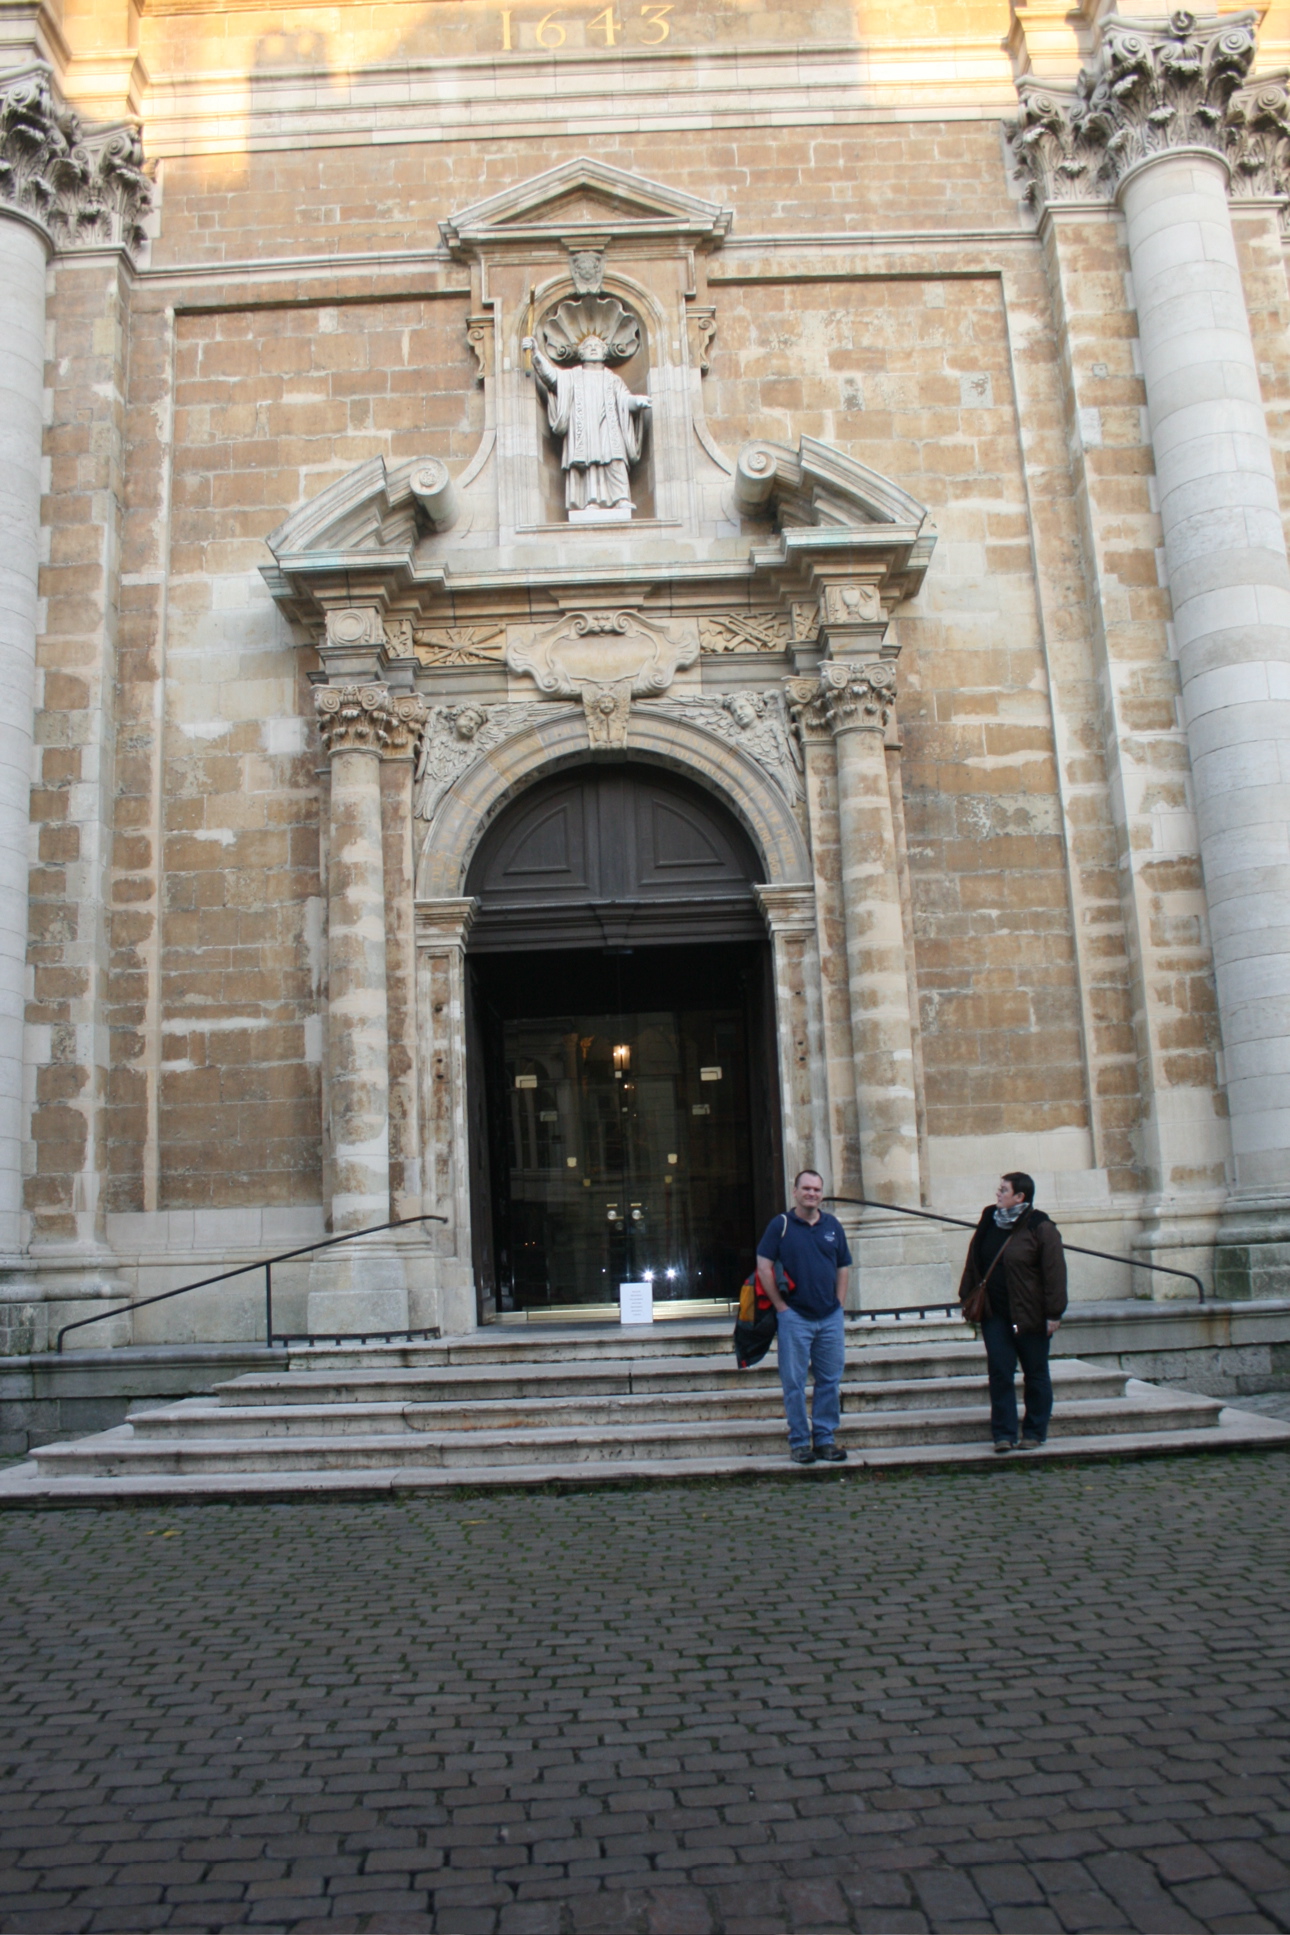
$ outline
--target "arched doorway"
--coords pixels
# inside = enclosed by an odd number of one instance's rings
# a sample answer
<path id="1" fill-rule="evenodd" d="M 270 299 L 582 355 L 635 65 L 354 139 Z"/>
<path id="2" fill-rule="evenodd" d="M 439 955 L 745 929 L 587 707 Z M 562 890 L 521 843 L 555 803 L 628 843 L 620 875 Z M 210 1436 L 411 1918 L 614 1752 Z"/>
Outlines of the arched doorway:
<path id="1" fill-rule="evenodd" d="M 660 767 L 626 761 L 579 766 L 534 784 L 500 814 L 481 841 L 465 885 L 478 904 L 468 951 L 470 1097 L 474 1257 L 482 1301 L 504 1312 L 613 1303 L 621 1281 L 652 1275 L 657 1298 L 690 1301 L 732 1296 L 749 1265 L 760 1222 L 774 1207 L 779 1114 L 768 942 L 752 887 L 765 876 L 752 843 L 730 813 L 704 789 Z"/>

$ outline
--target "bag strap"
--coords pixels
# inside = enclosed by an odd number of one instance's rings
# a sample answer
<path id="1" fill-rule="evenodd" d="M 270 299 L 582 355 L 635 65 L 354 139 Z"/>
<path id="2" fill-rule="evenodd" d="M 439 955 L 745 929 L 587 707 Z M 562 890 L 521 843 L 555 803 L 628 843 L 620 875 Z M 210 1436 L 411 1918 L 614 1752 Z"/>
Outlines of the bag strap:
<path id="1" fill-rule="evenodd" d="M 1029 1205 L 1026 1210 L 1018 1220 L 1016 1225 L 1009 1233 L 1004 1243 L 996 1254 L 978 1288 L 984 1293 L 994 1272 L 1001 1261 L 1015 1235 L 1019 1233 L 1031 1212 Z"/>

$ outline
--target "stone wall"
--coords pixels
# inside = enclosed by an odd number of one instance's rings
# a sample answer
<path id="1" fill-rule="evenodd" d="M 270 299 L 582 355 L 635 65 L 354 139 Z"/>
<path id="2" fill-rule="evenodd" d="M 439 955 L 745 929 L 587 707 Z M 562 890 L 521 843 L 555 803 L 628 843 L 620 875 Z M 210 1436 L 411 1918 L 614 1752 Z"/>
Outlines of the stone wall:
<path id="1" fill-rule="evenodd" d="M 857 47 L 853 13 L 708 11 L 669 17 L 666 60 L 634 13 L 623 71 L 605 69 L 585 15 L 543 40 L 530 9 L 338 10 L 310 25 L 263 9 L 213 14 L 149 8 L 120 113 L 139 103 L 162 164 L 147 245 L 54 252 L 47 310 L 49 354 L 28 989 L 26 1235 L 47 1268 L 79 1270 L 101 1288 L 169 1268 L 175 1214 L 325 1216 L 326 792 L 310 690 L 314 643 L 261 576 L 274 528 L 367 460 L 438 459 L 460 480 L 496 429 L 496 398 L 518 369 L 466 334 L 494 287 L 438 230 L 447 217 L 581 155 L 734 212 L 721 246 L 693 245 L 675 300 L 711 311 L 702 375 L 679 343 L 674 381 L 727 461 L 748 441 L 815 439 L 891 480 L 932 513 L 937 546 L 923 587 L 894 613 L 898 695 L 888 747 L 912 973 L 921 1193 L 939 1207 L 962 1208 L 1001 1166 L 1029 1167 L 1067 1214 L 1122 1246 L 1139 1234 L 1179 1257 L 1209 1245 L 1232 1176 L 1218 1002 L 1129 246 L 1113 190 L 1027 206 L 1001 122 L 1017 108 L 1012 73 L 1039 72 L 1022 13 L 993 7 L 900 7 Z M 1290 489 L 1290 358 L 1283 208 L 1274 197 L 1237 205 L 1233 224 L 1276 481 Z M 841 914 L 825 907 L 817 924 L 826 1059 L 840 1040 Z M 659 80 L 701 106 L 682 135 L 641 104 Z M 739 47 L 773 117 L 739 100 L 729 53 Z M 822 854 L 837 785 L 813 773 Z M 1097 49 L 1082 23 L 1065 54 L 1070 74 Z M 234 1239 L 212 1222 L 192 1247 L 216 1258 Z M 827 1133 L 855 1145 L 854 1096 Z M 705 517 L 730 517 L 712 466 Z M 1285 26 L 1276 9 L 1263 26 L 1265 57 Z M 378 98 L 401 61 L 407 94 Z"/>

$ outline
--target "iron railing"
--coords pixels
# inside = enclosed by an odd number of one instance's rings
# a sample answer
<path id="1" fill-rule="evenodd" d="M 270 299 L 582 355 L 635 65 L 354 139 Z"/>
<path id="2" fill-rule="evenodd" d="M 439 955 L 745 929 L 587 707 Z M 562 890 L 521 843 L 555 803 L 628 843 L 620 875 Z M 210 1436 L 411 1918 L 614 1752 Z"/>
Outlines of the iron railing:
<path id="1" fill-rule="evenodd" d="M 408 1330 L 344 1334 L 318 1333 L 276 1335 L 274 1330 L 272 1272 L 274 1265 L 369 1235 L 432 1221 L 447 1223 L 447 1217 L 434 1212 L 367 1227 L 328 1238 L 267 1258 L 258 1259 L 210 1277 L 98 1313 L 63 1326 L 57 1333 L 56 1352 L 62 1354 L 64 1337 L 73 1331 L 262 1269 L 265 1275 L 266 1342 L 268 1346 L 331 1341 L 336 1343 L 380 1341 L 385 1342 L 431 1333 Z"/>
<path id="2" fill-rule="evenodd" d="M 1066 1252 L 1127 1264 L 1134 1268 L 1180 1277 L 1195 1284 L 1200 1304 L 1205 1304 L 1206 1298 L 1203 1281 L 1193 1273 L 1168 1266 L 1145 1262 L 1137 1257 L 1093 1249 L 1070 1243 L 1062 1238 L 1063 1248 Z M 937 1213 L 896 1204 L 835 1196 L 824 1197 L 825 1202 L 865 1208 L 887 1213 L 896 1213 L 973 1230 L 979 1227 L 977 1223 Z M 928 1305 L 923 1308 L 957 1311 L 958 1303 L 951 1305 Z M 894 1311 L 860 1312 L 863 1316 L 894 1315 Z"/>

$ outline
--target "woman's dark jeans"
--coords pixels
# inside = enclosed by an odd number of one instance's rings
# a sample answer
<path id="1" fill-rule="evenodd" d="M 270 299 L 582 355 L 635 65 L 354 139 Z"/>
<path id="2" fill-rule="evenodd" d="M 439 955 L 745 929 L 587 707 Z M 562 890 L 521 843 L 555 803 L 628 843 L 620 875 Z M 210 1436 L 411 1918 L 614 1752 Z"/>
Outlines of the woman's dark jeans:
<path id="1" fill-rule="evenodd" d="M 1008 1321 L 992 1315 L 985 1318 L 981 1327 L 988 1363 L 992 1434 L 995 1441 L 1017 1442 L 1018 1422 L 1015 1377 L 1019 1359 L 1023 1370 L 1025 1405 L 1023 1435 L 1039 1444 L 1045 1441 L 1053 1408 L 1053 1394 L 1049 1366 L 1050 1339 L 1046 1332 L 1040 1335 L 1018 1335 Z"/>

